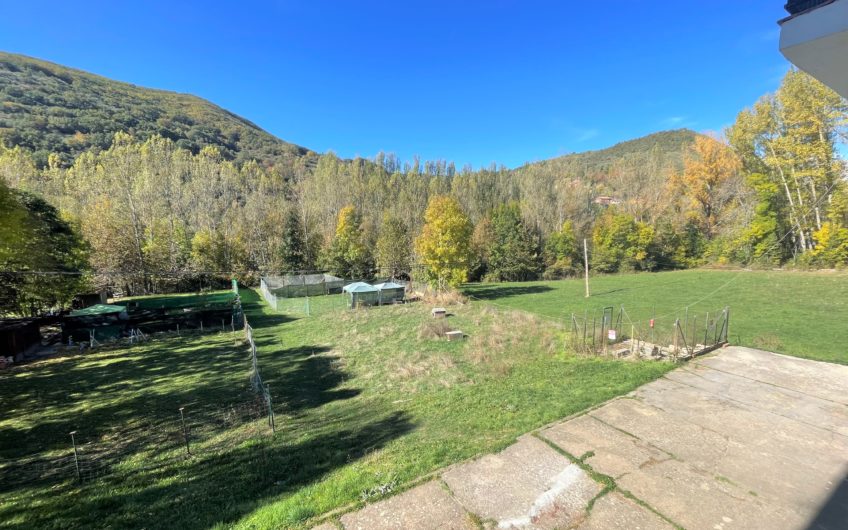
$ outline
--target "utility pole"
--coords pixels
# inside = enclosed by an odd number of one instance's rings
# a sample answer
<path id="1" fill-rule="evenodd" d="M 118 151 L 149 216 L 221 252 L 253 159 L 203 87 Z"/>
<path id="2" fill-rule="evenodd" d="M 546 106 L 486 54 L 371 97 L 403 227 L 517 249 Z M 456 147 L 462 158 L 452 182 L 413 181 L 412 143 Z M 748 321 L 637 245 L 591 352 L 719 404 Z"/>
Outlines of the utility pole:
<path id="1" fill-rule="evenodd" d="M 587 299 L 590 295 L 589 284 L 589 269 L 588 258 L 587 241 L 585 237 L 583 243 L 584 251 L 584 255 L 585 277 L 585 296 Z"/>

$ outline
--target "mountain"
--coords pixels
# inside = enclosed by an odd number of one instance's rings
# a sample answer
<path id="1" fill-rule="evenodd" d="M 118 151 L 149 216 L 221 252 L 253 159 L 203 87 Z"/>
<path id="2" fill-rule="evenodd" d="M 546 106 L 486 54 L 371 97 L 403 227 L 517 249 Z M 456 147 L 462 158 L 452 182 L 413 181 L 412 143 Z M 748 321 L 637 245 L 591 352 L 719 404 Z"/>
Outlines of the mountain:
<path id="1" fill-rule="evenodd" d="M 270 165 L 310 153 L 305 148 L 280 140 L 249 121 L 196 96 L 135 86 L 48 62 L 16 54 L 0 52 L 0 140 L 8 146 L 19 145 L 32 151 L 38 164 L 45 166 L 49 152 L 58 153 L 67 164 L 80 153 L 91 148 L 107 149 L 115 132 L 126 131 L 143 140 L 155 133 L 170 138 L 180 146 L 196 152 L 208 144 L 218 146 L 226 158 L 239 162 L 255 159 Z"/>
<path id="2" fill-rule="evenodd" d="M 632 167 L 659 161 L 665 168 L 678 169 L 682 167 L 684 154 L 688 146 L 692 144 L 699 134 L 689 129 L 679 129 L 659 132 L 619 143 L 605 149 L 570 154 L 542 161 L 530 163 L 522 167 L 547 166 L 553 168 L 581 168 L 586 175 L 607 173 L 615 167 L 627 166 Z"/>
<path id="3" fill-rule="evenodd" d="M 268 165 L 290 164 L 297 158 L 307 156 L 307 166 L 313 169 L 318 156 L 307 149 L 281 140 L 247 120 L 196 96 L 155 89 L 144 88 L 22 55 L 0 52 L 0 141 L 8 146 L 18 145 L 31 151 L 38 166 L 45 167 L 49 153 L 58 153 L 67 166 L 84 150 L 108 148 L 115 133 L 121 131 L 129 132 L 141 141 L 157 133 L 173 140 L 180 146 L 195 152 L 208 145 L 218 146 L 226 159 L 242 162 L 253 159 Z M 685 147 L 692 143 L 698 134 L 690 130 L 682 129 L 660 132 L 618 144 L 605 149 L 572 154 L 525 165 L 514 170 L 519 175 L 529 170 L 567 174 L 579 179 L 602 182 L 611 173 L 626 168 L 666 173 L 681 166 Z"/>

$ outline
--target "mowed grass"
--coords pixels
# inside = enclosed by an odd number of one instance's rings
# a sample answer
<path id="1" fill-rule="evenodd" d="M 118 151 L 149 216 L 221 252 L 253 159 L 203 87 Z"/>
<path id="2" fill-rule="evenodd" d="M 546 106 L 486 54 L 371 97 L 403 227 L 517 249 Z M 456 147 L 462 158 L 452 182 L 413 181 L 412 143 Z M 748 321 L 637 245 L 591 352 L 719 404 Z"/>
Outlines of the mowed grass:
<path id="1" fill-rule="evenodd" d="M 273 396 L 277 418 L 277 435 L 250 425 L 259 433 L 223 449 L 197 447 L 192 458 L 173 459 L 147 470 L 143 458 L 127 459 L 127 473 L 118 473 L 78 486 L 72 481 L 6 490 L 0 508 L 0 526 L 14 528 L 306 528 L 332 510 L 391 494 L 417 478 L 454 462 L 505 447 L 521 434 L 624 393 L 667 372 L 672 364 L 579 357 L 565 352 L 564 329 L 522 311 L 494 309 L 490 304 L 474 303 L 451 307 L 447 321 L 434 321 L 423 303 L 355 310 L 321 311 L 309 318 L 274 313 L 253 291 L 243 290 L 242 299 L 258 345 L 260 371 Z M 6 413 L 0 423 L 3 459 L 39 451 L 57 451 L 68 446 L 67 432 L 102 433 L 115 424 L 153 415 L 174 419 L 177 406 L 199 407 L 201 402 L 239 402 L 247 391 L 250 362 L 245 344 L 228 333 L 160 338 L 139 346 L 48 360 L 0 373 L 0 405 Z M 466 341 L 448 342 L 433 335 L 442 322 L 467 333 Z M 161 450 L 180 452 L 178 446 Z"/>
<path id="2" fill-rule="evenodd" d="M 488 301 L 501 307 L 520 309 L 568 323 L 572 312 L 580 315 L 596 313 L 605 306 L 623 306 L 632 320 L 644 322 L 655 316 L 672 322 L 675 317 L 685 318 L 684 307 L 689 306 L 689 318 L 729 306 L 731 313 L 729 339 L 733 343 L 811 359 L 848 364 L 848 351 L 845 341 L 848 336 L 848 272 L 750 271 L 687 270 L 671 272 L 600 276 L 590 278 L 591 298 L 585 299 L 583 279 L 558 281 L 467 285 L 465 289 L 470 296 Z"/>

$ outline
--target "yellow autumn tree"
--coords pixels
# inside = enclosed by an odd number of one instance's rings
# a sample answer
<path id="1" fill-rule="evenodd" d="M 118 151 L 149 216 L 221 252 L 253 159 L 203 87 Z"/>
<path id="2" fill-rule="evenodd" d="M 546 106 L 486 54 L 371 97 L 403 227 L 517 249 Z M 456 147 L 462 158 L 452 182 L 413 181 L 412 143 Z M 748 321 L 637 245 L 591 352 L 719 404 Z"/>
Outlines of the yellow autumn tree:
<path id="1" fill-rule="evenodd" d="M 428 281 L 440 289 L 450 286 L 457 286 L 467 280 L 471 259 L 471 239 L 473 227 L 457 200 L 450 196 L 438 195 L 431 198 L 424 215 L 425 223 L 421 234 L 416 241 L 416 250 L 424 266 Z"/>
<path id="2" fill-rule="evenodd" d="M 709 239 L 713 237 L 718 219 L 733 198 L 733 193 L 725 185 L 732 182 L 738 175 L 742 165 L 735 153 L 723 142 L 707 136 L 697 136 L 685 157 L 683 173 L 675 178 L 674 182 L 680 193 L 689 201 L 688 212 L 703 230 L 703 234 Z"/>

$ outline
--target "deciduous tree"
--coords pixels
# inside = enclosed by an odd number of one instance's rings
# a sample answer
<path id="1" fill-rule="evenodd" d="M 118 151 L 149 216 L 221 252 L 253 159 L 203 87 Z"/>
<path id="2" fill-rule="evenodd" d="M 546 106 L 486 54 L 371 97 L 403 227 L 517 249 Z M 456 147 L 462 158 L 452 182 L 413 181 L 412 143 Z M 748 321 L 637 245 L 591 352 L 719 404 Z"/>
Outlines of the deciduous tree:
<path id="1" fill-rule="evenodd" d="M 421 234 L 416 240 L 416 248 L 428 280 L 432 284 L 440 289 L 450 286 L 457 286 L 467 280 L 471 258 L 471 245 L 472 225 L 455 198 L 444 195 L 437 195 L 430 200 L 424 215 L 424 226 Z"/>

